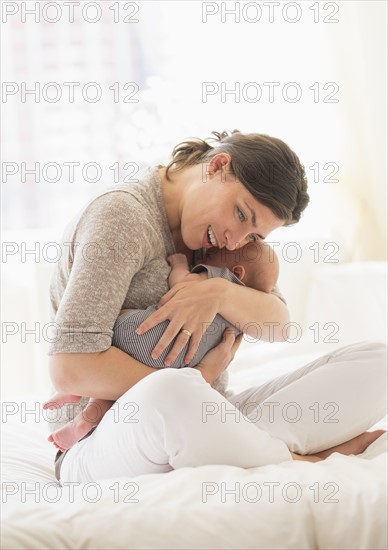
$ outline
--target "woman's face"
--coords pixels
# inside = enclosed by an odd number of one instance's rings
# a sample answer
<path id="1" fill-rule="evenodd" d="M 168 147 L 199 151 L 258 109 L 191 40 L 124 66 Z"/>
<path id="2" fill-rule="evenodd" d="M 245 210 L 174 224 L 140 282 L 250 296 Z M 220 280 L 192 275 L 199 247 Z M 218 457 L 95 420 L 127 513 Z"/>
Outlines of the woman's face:
<path id="1" fill-rule="evenodd" d="M 222 177 L 222 171 L 217 171 L 205 181 L 201 181 L 191 185 L 186 194 L 181 214 L 181 229 L 182 237 L 187 247 L 193 250 L 212 247 L 225 248 L 232 250 L 239 248 L 251 241 L 267 238 L 270 232 L 279 227 L 283 226 L 284 222 L 276 217 L 269 208 L 260 203 L 243 185 L 234 178 Z"/>

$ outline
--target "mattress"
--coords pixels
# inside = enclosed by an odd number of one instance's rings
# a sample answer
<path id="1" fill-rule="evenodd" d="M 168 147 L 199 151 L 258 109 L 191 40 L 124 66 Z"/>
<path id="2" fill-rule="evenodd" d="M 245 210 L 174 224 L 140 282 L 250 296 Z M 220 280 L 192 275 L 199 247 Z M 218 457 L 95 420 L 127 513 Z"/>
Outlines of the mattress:
<path id="1" fill-rule="evenodd" d="M 361 456 L 345 456 L 335 453 L 324 461 L 315 464 L 299 461 L 248 469 L 226 466 L 207 466 L 182 469 L 162 474 L 145 475 L 133 478 L 113 478 L 105 481 L 82 484 L 78 483 L 59 485 L 55 478 L 53 463 L 56 450 L 47 443 L 48 428 L 40 407 L 47 394 L 32 394 L 21 397 L 4 399 L 2 407 L 2 549 L 41 549 L 263 549 L 387 549 L 386 522 L 387 434 L 374 442 Z M 324 349 L 293 344 L 250 344 L 245 341 L 231 366 L 231 389 L 237 391 L 263 382 L 302 366 L 322 353 Z M 378 427 L 386 426 L 383 420 Z"/>

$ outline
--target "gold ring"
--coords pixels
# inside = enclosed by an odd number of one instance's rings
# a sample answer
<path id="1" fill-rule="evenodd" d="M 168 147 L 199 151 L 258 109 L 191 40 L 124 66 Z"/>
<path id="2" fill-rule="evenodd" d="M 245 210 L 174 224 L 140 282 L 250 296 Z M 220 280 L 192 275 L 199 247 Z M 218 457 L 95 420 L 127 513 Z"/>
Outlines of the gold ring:
<path id="1" fill-rule="evenodd" d="M 181 332 L 188 336 L 190 338 L 192 335 L 193 334 L 189 331 L 185 329 L 182 329 Z"/>

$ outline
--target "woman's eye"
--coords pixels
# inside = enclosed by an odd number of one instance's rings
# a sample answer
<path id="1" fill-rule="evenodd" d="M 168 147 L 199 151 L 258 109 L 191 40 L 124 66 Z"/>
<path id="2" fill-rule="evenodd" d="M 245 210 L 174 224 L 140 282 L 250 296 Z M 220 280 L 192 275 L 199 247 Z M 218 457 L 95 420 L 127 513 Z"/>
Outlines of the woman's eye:
<path id="1" fill-rule="evenodd" d="M 252 234 L 252 235 L 249 236 L 250 243 L 251 242 L 257 242 L 258 240 L 258 239 L 257 235 Z"/>
<path id="2" fill-rule="evenodd" d="M 238 209 L 238 215 L 240 219 L 240 221 L 245 221 L 245 219 L 246 219 L 244 214 L 238 207 L 237 211 Z"/>

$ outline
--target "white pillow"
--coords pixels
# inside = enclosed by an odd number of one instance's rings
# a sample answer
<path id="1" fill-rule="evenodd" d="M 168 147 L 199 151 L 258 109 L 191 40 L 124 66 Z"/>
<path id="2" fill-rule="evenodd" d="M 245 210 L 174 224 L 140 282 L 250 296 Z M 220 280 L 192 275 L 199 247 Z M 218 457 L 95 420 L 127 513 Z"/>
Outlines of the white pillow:
<path id="1" fill-rule="evenodd" d="M 318 267 L 315 271 L 309 286 L 306 314 L 306 324 L 305 331 L 310 332 L 311 340 L 315 336 L 321 343 L 325 342 L 329 343 L 338 340 L 338 346 L 347 345 L 351 343 L 363 340 L 387 341 L 387 262 L 355 262 Z"/>

